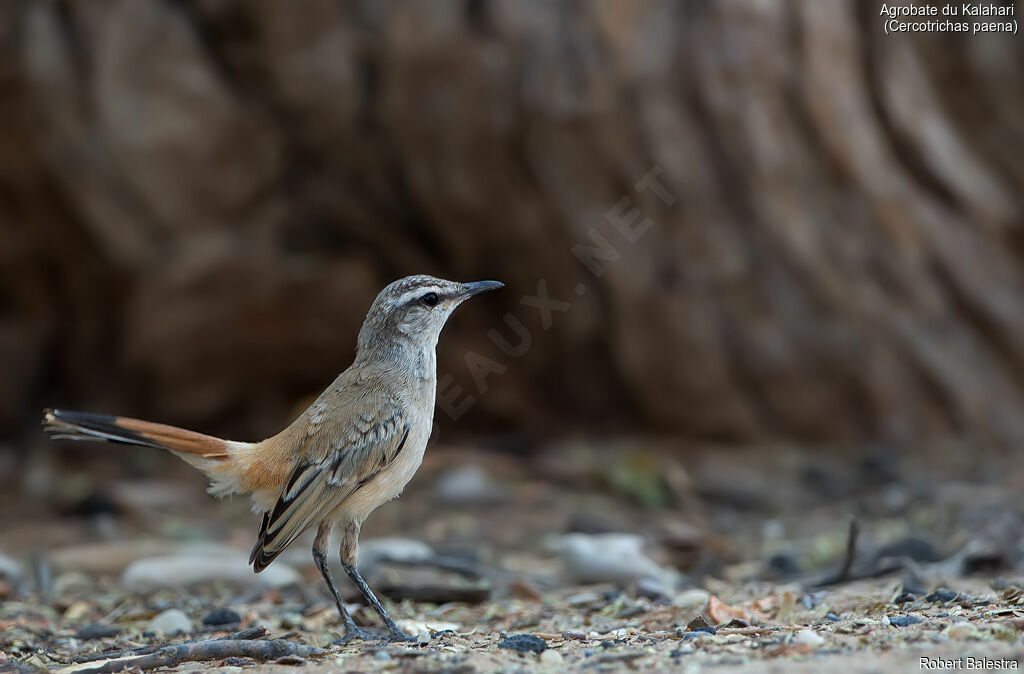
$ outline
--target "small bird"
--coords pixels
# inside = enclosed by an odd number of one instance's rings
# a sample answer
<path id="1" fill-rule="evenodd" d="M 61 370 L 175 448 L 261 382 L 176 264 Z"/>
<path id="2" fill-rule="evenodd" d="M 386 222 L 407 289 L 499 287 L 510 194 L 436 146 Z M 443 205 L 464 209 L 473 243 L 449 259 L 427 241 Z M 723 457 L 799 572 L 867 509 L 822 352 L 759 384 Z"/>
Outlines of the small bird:
<path id="1" fill-rule="evenodd" d="M 441 329 L 456 307 L 471 296 L 504 287 L 499 281 L 459 283 L 419 274 L 394 281 L 382 290 L 372 304 L 359 333 L 355 360 L 297 419 L 277 435 L 256 443 L 230 441 L 179 428 L 130 418 L 53 409 L 45 411 L 43 426 L 56 438 L 109 441 L 158 448 L 172 452 L 206 474 L 211 481 L 210 492 L 219 497 L 234 493 L 251 495 L 254 511 L 262 514 L 262 522 L 249 561 L 258 574 L 295 540 L 313 526 L 318 527 L 311 553 L 333 597 L 345 629 L 341 641 L 375 638 L 355 624 L 341 599 L 325 560 L 331 535 L 336 526 L 340 531 L 340 560 L 345 571 L 387 627 L 387 640 L 414 640 L 397 626 L 360 574 L 356 565 L 360 525 L 375 508 L 399 495 L 419 467 L 431 432 L 436 388 L 436 347 Z"/>

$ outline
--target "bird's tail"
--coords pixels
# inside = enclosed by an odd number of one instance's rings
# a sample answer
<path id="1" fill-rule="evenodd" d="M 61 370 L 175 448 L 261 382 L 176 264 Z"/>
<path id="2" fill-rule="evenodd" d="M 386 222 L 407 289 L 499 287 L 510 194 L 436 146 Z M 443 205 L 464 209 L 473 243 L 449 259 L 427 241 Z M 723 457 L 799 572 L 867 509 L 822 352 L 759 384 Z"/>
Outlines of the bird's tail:
<path id="1" fill-rule="evenodd" d="M 229 458 L 229 441 L 172 426 L 123 417 L 53 409 L 44 411 L 43 428 L 55 437 L 77 440 L 98 440 L 158 448 L 172 452 L 212 477 L 218 464 Z"/>

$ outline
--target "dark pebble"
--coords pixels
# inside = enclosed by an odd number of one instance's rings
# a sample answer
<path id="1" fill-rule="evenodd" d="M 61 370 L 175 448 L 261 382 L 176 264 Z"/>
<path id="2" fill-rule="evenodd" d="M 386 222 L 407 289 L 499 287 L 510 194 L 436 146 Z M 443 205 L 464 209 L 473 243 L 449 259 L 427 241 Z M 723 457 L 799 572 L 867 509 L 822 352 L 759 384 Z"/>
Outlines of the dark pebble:
<path id="1" fill-rule="evenodd" d="M 841 620 L 840 616 L 836 614 L 833 612 L 828 612 L 825 616 L 826 619 L 832 621 L 837 621 Z"/>
<path id="2" fill-rule="evenodd" d="M 202 620 L 203 624 L 209 626 L 233 625 L 241 622 L 241 615 L 232 609 L 224 608 L 217 608 L 206 614 Z"/>
<path id="3" fill-rule="evenodd" d="M 733 618 L 723 627 L 728 628 L 745 628 L 750 626 L 749 622 L 745 620 L 737 618 Z"/>
<path id="4" fill-rule="evenodd" d="M 677 649 L 670 652 L 669 657 L 678 658 L 682 656 L 690 654 L 689 653 L 680 649 Z"/>
<path id="5" fill-rule="evenodd" d="M 508 637 L 498 644 L 499 648 L 507 649 L 523 653 L 529 652 L 536 653 L 540 653 L 546 650 L 547 646 L 545 641 L 539 637 L 529 634 L 515 634 Z"/>
<path id="6" fill-rule="evenodd" d="M 770 557 L 767 564 L 769 572 L 778 577 L 787 578 L 794 577 L 801 574 L 802 570 L 801 565 L 793 553 L 789 552 L 777 552 Z"/>
<path id="7" fill-rule="evenodd" d="M 119 635 L 119 629 L 103 623 L 94 623 L 80 627 L 76 633 L 76 638 L 83 640 L 89 640 L 107 638 Z"/>
<path id="8" fill-rule="evenodd" d="M 223 660 L 223 664 L 226 666 L 240 667 L 255 664 L 255 659 L 244 657 L 229 657 Z"/>
<path id="9" fill-rule="evenodd" d="M 960 596 L 957 592 L 944 588 L 940 588 L 927 595 L 926 600 L 935 603 L 942 603 L 956 600 Z"/>
<path id="10" fill-rule="evenodd" d="M 715 632 L 696 631 L 691 632 L 687 632 L 683 633 L 682 637 L 684 641 L 694 640 L 706 637 L 708 634 L 712 634 Z"/>
<path id="11" fill-rule="evenodd" d="M 909 592 L 903 592 L 895 598 L 894 603 L 901 604 L 908 603 L 916 601 L 918 597 L 914 594 Z"/>
<path id="12" fill-rule="evenodd" d="M 593 656 L 596 650 L 588 648 L 583 651 L 584 656 L 587 657 Z"/>
<path id="13" fill-rule="evenodd" d="M 922 619 L 915 616 L 896 616 L 889 619 L 890 624 L 896 627 L 905 627 L 924 622 Z"/>

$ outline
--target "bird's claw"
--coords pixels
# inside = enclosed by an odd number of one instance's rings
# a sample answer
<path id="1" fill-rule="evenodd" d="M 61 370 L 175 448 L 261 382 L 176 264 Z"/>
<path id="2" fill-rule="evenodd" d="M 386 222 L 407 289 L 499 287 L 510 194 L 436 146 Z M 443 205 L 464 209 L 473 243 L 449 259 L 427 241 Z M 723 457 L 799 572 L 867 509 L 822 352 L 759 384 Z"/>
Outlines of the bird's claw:
<path id="1" fill-rule="evenodd" d="M 334 645 L 345 645 L 354 640 L 371 641 L 380 637 L 376 634 L 353 625 L 347 628 L 343 635 L 331 643 Z"/>
<path id="2" fill-rule="evenodd" d="M 355 640 L 368 641 L 378 641 L 383 643 L 406 642 L 416 642 L 417 636 L 408 634 L 398 629 L 381 632 L 368 630 L 354 626 L 350 626 L 341 637 L 332 642 L 332 645 L 345 645 Z"/>

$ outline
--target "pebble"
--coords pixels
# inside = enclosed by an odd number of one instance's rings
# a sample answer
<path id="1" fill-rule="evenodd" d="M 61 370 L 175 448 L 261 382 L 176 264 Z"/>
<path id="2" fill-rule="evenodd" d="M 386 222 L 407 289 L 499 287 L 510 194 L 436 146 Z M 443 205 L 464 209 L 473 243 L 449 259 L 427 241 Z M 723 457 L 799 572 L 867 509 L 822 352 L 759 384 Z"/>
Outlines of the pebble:
<path id="1" fill-rule="evenodd" d="M 905 627 L 924 622 L 921 618 L 910 615 L 905 616 L 894 616 L 889 618 L 889 624 L 896 627 Z"/>
<path id="2" fill-rule="evenodd" d="M 302 579 L 295 569 L 280 562 L 271 566 L 258 575 L 253 573 L 248 564 L 248 556 L 243 552 L 232 551 L 231 553 L 204 555 L 185 554 L 144 559 L 133 562 L 125 570 L 122 576 L 122 584 L 132 592 L 147 592 L 161 588 L 175 588 L 209 582 L 229 582 L 247 586 L 282 587 L 299 584 Z"/>
<path id="3" fill-rule="evenodd" d="M 935 603 L 943 603 L 953 601 L 959 597 L 959 593 L 946 588 L 940 588 L 927 595 L 926 600 Z"/>
<path id="4" fill-rule="evenodd" d="M 688 641 L 697 640 L 708 636 L 712 633 L 703 631 L 696 631 L 694 632 L 685 632 L 681 634 L 684 641 Z"/>
<path id="5" fill-rule="evenodd" d="M 23 574 L 22 568 L 19 562 L 10 557 L 0 553 L 0 579 L 4 579 L 13 585 L 17 585 L 21 581 Z"/>
<path id="6" fill-rule="evenodd" d="M 698 615 L 687 624 L 686 629 L 691 632 L 705 632 L 711 634 L 715 634 L 717 631 L 715 627 L 709 624 L 703 615 Z"/>
<path id="7" fill-rule="evenodd" d="M 557 650 L 548 649 L 541 653 L 539 660 L 543 664 L 554 666 L 560 666 L 563 662 L 563 656 Z"/>
<path id="8" fill-rule="evenodd" d="M 681 593 L 675 597 L 674 604 L 678 606 L 687 608 L 692 607 L 702 606 L 708 602 L 710 598 L 710 593 L 702 589 L 696 588 L 692 588 Z"/>
<path id="9" fill-rule="evenodd" d="M 416 645 L 426 645 L 430 643 L 431 639 L 430 633 L 426 631 L 422 631 L 417 634 L 416 641 Z"/>
<path id="10" fill-rule="evenodd" d="M 233 610 L 228 608 L 218 608 L 209 612 L 203 617 L 202 622 L 204 625 L 211 626 L 232 625 L 240 623 L 242 619 L 240 614 Z"/>
<path id="11" fill-rule="evenodd" d="M 159 614 L 150 620 L 147 626 L 147 629 L 159 635 L 170 636 L 182 633 L 188 633 L 192 631 L 192 627 L 191 622 L 186 614 L 182 611 L 178 609 L 169 609 Z"/>
<path id="12" fill-rule="evenodd" d="M 669 598 L 666 592 L 666 589 L 660 581 L 648 578 L 641 578 L 636 585 L 636 595 L 656 601 L 668 601 Z"/>
<path id="13" fill-rule="evenodd" d="M 954 640 L 962 640 L 978 638 L 980 633 L 978 629 L 972 624 L 968 622 L 960 622 L 949 626 L 945 631 L 945 635 Z"/>
<path id="14" fill-rule="evenodd" d="M 841 617 L 837 614 L 833 612 L 828 612 L 825 616 L 826 619 L 833 622 L 841 620 Z"/>
<path id="15" fill-rule="evenodd" d="M 526 652 L 541 653 L 547 649 L 547 645 L 545 641 L 539 637 L 529 634 L 517 634 L 509 636 L 498 644 L 498 648 L 508 649 L 518 652 Z"/>
<path id="16" fill-rule="evenodd" d="M 821 646 L 825 643 L 825 639 L 820 635 L 814 631 L 809 629 L 804 629 L 797 632 L 796 633 L 793 638 L 792 643 L 799 645 L 804 645 L 815 648 Z"/>
<path id="17" fill-rule="evenodd" d="M 460 506 L 496 503 L 506 500 L 506 495 L 503 489 L 492 481 L 482 467 L 471 465 L 467 465 L 447 471 L 437 481 L 435 487 L 435 495 L 442 504 Z"/>
<path id="18" fill-rule="evenodd" d="M 648 579 L 659 582 L 663 587 L 670 588 L 676 584 L 677 574 L 673 571 L 661 567 L 643 552 L 643 539 L 639 536 L 628 534 L 592 534 L 572 533 L 557 537 L 550 544 L 551 549 L 560 555 L 570 577 L 578 584 L 610 582 L 622 586 L 633 584 L 642 579 Z"/>
<path id="19" fill-rule="evenodd" d="M 589 637 L 588 637 L 587 633 L 579 630 L 567 630 L 562 632 L 562 637 L 565 639 L 570 639 L 582 641 L 586 641 Z"/>

